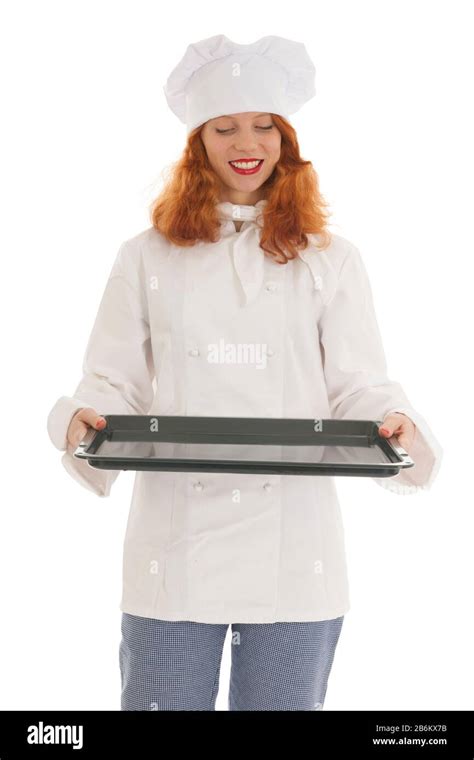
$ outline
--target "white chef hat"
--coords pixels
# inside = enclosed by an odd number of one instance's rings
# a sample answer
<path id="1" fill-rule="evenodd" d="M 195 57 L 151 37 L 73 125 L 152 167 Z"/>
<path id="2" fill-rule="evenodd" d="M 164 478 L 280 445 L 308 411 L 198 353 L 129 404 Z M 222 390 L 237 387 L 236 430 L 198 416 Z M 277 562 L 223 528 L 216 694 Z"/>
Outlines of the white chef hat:
<path id="1" fill-rule="evenodd" d="M 276 36 L 266 36 L 251 44 L 234 43 L 224 35 L 217 35 L 189 45 L 183 57 L 170 74 L 163 89 L 170 108 L 187 127 L 188 133 L 208 120 L 222 115 L 252 111 L 274 113 L 287 118 L 315 95 L 314 77 L 315 69 L 303 43 Z"/>

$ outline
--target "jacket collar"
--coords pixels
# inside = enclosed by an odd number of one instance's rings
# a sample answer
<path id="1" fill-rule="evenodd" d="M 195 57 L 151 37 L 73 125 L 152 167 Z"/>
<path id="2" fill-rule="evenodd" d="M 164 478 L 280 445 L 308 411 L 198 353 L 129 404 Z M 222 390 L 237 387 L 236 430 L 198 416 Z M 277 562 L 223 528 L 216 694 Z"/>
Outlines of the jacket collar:
<path id="1" fill-rule="evenodd" d="M 233 204 L 229 202 L 221 202 L 217 204 L 218 214 L 221 221 L 221 227 L 225 234 L 236 233 L 230 239 L 232 243 L 232 254 L 235 270 L 238 276 L 244 295 L 245 303 L 250 304 L 258 295 L 262 286 L 264 275 L 264 261 L 265 255 L 260 246 L 260 222 L 259 215 L 261 211 L 268 202 L 265 198 L 253 205 Z M 299 255 L 308 267 L 312 274 L 314 290 L 322 290 L 321 261 L 314 248 L 299 251 Z M 245 222 L 237 234 L 233 221 L 238 220 Z"/>
<path id="2" fill-rule="evenodd" d="M 217 204 L 217 208 L 219 219 L 225 222 L 229 220 L 238 221 L 256 221 L 254 222 L 260 221 L 259 216 L 264 207 L 269 202 L 265 199 L 262 199 L 254 205 L 236 204 L 229 202 L 221 202 Z"/>

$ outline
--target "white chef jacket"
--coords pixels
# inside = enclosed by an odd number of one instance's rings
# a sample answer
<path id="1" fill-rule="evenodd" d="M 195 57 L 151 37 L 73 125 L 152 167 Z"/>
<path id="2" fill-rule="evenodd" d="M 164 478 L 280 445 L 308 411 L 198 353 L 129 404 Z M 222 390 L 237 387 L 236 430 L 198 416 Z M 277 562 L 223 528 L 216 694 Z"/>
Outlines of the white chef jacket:
<path id="1" fill-rule="evenodd" d="M 357 246 L 335 233 L 329 249 L 317 249 L 318 234 L 309 235 L 310 244 L 300 257 L 282 265 L 272 261 L 259 246 L 262 200 L 254 206 L 218 203 L 222 232 L 217 243 L 200 242 L 190 248 L 175 246 L 151 226 L 122 244 L 115 259 L 85 353 L 82 378 L 73 396 L 61 396 L 48 414 L 48 432 L 53 443 L 62 453 L 62 465 L 81 485 L 106 498 L 120 471 L 100 470 L 75 457 L 65 435 L 75 410 L 90 405 L 100 414 L 127 414 L 382 420 L 391 410 L 406 413 L 418 427 L 411 455 L 416 464 L 391 478 L 372 478 L 379 485 L 403 495 L 431 485 L 440 466 L 443 451 L 424 418 L 413 409 L 400 384 L 388 378 L 384 353 L 375 315 L 370 284 Z M 346 613 L 350 608 L 343 528 L 334 477 L 322 476 L 137 471 L 124 543 L 122 612 L 166 620 L 188 620 L 207 623 L 303 621 L 330 619 Z M 255 345 L 254 363 L 236 359 L 239 345 Z M 209 361 L 211 346 L 219 348 L 221 361 Z M 245 220 L 238 232 L 233 220 Z"/>

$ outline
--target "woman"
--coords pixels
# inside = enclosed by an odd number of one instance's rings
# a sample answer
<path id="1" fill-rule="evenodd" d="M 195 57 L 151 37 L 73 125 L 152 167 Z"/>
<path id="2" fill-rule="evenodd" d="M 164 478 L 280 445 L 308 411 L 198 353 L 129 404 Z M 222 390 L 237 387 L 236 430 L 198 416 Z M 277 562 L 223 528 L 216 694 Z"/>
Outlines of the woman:
<path id="1" fill-rule="evenodd" d="M 401 386 L 388 378 L 368 280 L 358 249 L 348 240 L 328 232 L 326 211 L 312 164 L 300 157 L 296 134 L 287 117 L 314 95 L 314 67 L 301 43 L 269 36 L 249 45 L 237 45 L 221 35 L 190 45 L 164 87 L 169 106 L 187 126 L 188 138 L 184 152 L 151 212 L 152 226 L 122 244 L 110 274 L 84 358 L 83 377 L 72 397 L 61 397 L 50 412 L 47 428 L 68 472 L 85 487 L 106 498 L 119 471 L 96 470 L 72 454 L 89 430 L 103 428 L 103 414 L 129 414 L 364 419 L 384 420 L 379 432 L 396 436 L 416 464 L 395 477 L 374 482 L 400 494 L 431 486 L 439 468 L 442 451 L 423 417 L 413 409 Z M 334 480 L 330 477 L 268 476 L 213 473 L 137 472 L 124 548 L 121 646 L 122 710 L 214 710 L 223 644 L 229 624 L 232 628 L 232 663 L 229 702 L 230 710 L 321 710 L 335 651 L 349 602 L 343 530 Z"/>

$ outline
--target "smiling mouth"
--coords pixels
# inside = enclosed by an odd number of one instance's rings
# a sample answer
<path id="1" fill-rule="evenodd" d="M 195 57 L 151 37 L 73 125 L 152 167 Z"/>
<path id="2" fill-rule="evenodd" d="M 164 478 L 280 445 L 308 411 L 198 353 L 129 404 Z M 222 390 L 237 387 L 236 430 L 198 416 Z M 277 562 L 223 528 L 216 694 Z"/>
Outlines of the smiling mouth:
<path id="1" fill-rule="evenodd" d="M 228 162 L 235 173 L 247 175 L 250 174 L 254 174 L 258 172 L 263 164 L 264 159 L 254 159 L 256 160 L 242 161 L 230 161 Z"/>

